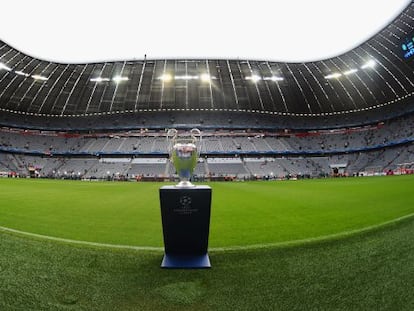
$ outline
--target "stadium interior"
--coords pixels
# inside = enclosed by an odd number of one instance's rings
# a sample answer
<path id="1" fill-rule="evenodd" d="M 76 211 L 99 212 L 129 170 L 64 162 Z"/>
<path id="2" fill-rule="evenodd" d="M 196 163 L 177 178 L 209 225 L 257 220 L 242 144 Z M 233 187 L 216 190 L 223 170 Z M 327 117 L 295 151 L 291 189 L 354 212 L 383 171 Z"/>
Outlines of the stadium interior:
<path id="1" fill-rule="evenodd" d="M 283 63 L 255 60 L 208 59 L 188 59 L 142 60 L 78 64 L 64 64 L 45 61 L 26 55 L 0 41 L 0 171 L 3 176 L 26 176 L 37 177 L 133 180 L 168 180 L 176 177 L 168 156 L 166 129 L 175 128 L 183 132 L 196 128 L 202 129 L 204 137 L 200 147 L 200 160 L 194 178 L 223 180 L 246 179 L 270 179 L 340 175 L 345 176 L 411 172 L 413 167 L 414 77 L 412 55 L 414 4 L 410 4 L 401 15 L 376 35 L 361 45 L 342 55 L 321 61 L 300 63 Z"/>
<path id="2" fill-rule="evenodd" d="M 148 58 L 88 63 L 61 63 L 30 56 L 7 42 L 0 42 L 0 310 L 414 310 L 414 272 L 414 197 L 412 193 L 414 175 L 414 1 L 410 1 L 398 16 L 371 38 L 343 54 L 327 59 L 304 62 L 281 62 L 257 59 Z M 205 256 L 211 256 L 211 269 L 201 270 L 189 265 L 175 269 L 161 269 L 168 250 L 165 223 L 171 223 L 172 240 L 184 249 L 174 259 L 188 259 L 188 241 L 203 242 Z M 194 148 L 172 156 L 171 128 L 183 136 L 198 128 L 202 134 Z M 187 221 L 186 226 L 165 220 L 164 211 Z M 175 194 L 162 201 L 162 192 Z M 204 229 L 201 239 L 194 234 Z M 201 189 L 205 195 L 192 195 Z M 387 177 L 366 176 L 411 175 Z M 193 221 L 198 216 L 204 223 Z"/>

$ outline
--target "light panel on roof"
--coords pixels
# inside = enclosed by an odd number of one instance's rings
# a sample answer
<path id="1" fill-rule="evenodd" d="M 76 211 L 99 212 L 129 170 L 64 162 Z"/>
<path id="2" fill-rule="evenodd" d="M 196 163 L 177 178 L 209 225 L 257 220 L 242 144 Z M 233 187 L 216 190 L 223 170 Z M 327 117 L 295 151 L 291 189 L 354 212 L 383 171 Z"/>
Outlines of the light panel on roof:
<path id="1" fill-rule="evenodd" d="M 174 80 L 195 80 L 199 79 L 199 76 L 193 75 L 195 76 L 189 75 L 181 75 L 183 76 L 178 75 L 178 76 L 173 77 L 176 79 Z"/>
<path id="2" fill-rule="evenodd" d="M 276 76 L 273 76 L 269 77 L 264 77 L 263 80 L 268 80 L 276 82 L 277 81 L 282 81 L 285 79 L 282 77 Z"/>
<path id="3" fill-rule="evenodd" d="M 212 81 L 211 80 L 211 76 L 209 74 L 205 73 L 201 74 L 200 77 L 201 81 L 206 82 Z"/>
<path id="4" fill-rule="evenodd" d="M 93 82 L 106 82 L 111 80 L 108 78 L 96 77 L 98 78 L 91 78 L 90 81 Z"/>
<path id="5" fill-rule="evenodd" d="M 254 82 L 255 83 L 256 83 L 261 80 L 261 77 L 257 75 L 251 75 L 253 76 L 249 76 L 244 79 L 249 80 L 250 80 Z"/>
<path id="6" fill-rule="evenodd" d="M 117 83 L 124 81 L 128 81 L 130 79 L 127 77 L 119 76 L 115 76 L 112 80 Z"/>
<path id="7" fill-rule="evenodd" d="M 361 69 L 372 68 L 376 65 L 376 64 L 375 60 L 369 60 L 368 62 L 361 66 Z"/>
<path id="8" fill-rule="evenodd" d="M 47 79 L 49 78 L 39 75 L 32 75 L 32 78 L 36 80 L 45 81 L 49 80 Z"/>
<path id="9" fill-rule="evenodd" d="M 11 71 L 12 69 L 6 65 L 2 63 L 0 63 L 0 69 L 5 69 L 3 70 Z"/>
<path id="10" fill-rule="evenodd" d="M 31 75 L 29 74 L 28 74 L 22 71 L 15 71 L 16 74 L 19 75 L 27 77 Z"/>
<path id="11" fill-rule="evenodd" d="M 165 74 L 161 75 L 158 79 L 164 81 L 164 82 L 168 82 L 172 80 L 172 76 L 169 74 Z"/>
<path id="12" fill-rule="evenodd" d="M 327 79 L 335 79 L 340 77 L 343 75 L 340 73 L 334 73 L 330 74 L 324 77 Z"/>
<path id="13" fill-rule="evenodd" d="M 349 75 L 357 72 L 359 70 L 357 69 L 351 69 L 349 70 L 344 72 L 343 74 L 345 75 Z"/>

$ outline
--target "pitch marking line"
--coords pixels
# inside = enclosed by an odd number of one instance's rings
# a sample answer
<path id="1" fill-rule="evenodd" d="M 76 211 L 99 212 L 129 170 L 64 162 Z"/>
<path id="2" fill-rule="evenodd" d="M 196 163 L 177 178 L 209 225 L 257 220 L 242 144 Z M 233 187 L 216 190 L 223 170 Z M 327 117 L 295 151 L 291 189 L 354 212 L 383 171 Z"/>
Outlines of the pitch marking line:
<path id="1" fill-rule="evenodd" d="M 414 213 L 375 225 L 353 230 L 345 231 L 336 234 L 320 236 L 318 237 L 281 242 L 271 243 L 256 244 L 241 246 L 217 247 L 209 248 L 209 251 L 218 252 L 244 250 L 282 247 L 295 246 L 315 242 L 319 242 L 327 240 L 336 239 L 374 230 L 383 227 L 414 217 Z M 164 251 L 164 247 L 136 246 L 117 244 L 112 244 L 92 242 L 75 240 L 55 237 L 22 231 L 6 227 L 0 226 L 0 231 L 41 239 L 72 244 L 118 249 L 127 249 L 145 251 L 158 251 L 156 252 Z"/>
<path id="2" fill-rule="evenodd" d="M 108 248 L 129 249 L 137 250 L 154 251 L 161 251 L 165 249 L 162 247 L 140 246 L 123 245 L 117 244 L 111 244 L 92 242 L 75 240 L 55 237 L 22 231 L 1 226 L 0 227 L 0 231 L 7 232 L 30 237 L 47 240 L 82 245 L 92 246 Z"/>

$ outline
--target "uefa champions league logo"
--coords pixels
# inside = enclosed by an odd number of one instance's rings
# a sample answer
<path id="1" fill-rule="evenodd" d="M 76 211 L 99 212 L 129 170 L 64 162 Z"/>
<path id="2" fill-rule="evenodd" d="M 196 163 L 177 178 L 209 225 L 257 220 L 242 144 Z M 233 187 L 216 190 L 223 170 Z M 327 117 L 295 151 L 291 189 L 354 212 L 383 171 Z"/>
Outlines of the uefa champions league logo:
<path id="1" fill-rule="evenodd" d="M 190 196 L 186 195 L 183 195 L 179 197 L 179 201 L 177 203 L 176 208 L 173 209 L 173 211 L 181 215 L 190 215 L 195 212 L 198 212 L 198 208 L 194 208 L 192 205 L 192 199 Z"/>
<path id="2" fill-rule="evenodd" d="M 191 208 L 191 204 L 192 202 L 191 197 L 187 196 L 181 196 L 179 200 L 180 204 L 182 209 L 186 209 L 186 210 L 190 208 Z"/>

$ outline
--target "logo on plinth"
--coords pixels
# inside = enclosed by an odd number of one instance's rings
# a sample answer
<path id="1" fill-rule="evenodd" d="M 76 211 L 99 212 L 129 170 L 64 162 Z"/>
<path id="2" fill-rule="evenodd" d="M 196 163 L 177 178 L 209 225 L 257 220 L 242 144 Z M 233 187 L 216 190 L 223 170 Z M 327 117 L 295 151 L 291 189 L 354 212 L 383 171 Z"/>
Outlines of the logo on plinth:
<path id="1" fill-rule="evenodd" d="M 179 206 L 173 210 L 175 212 L 182 215 L 189 215 L 193 213 L 198 211 L 198 209 L 196 208 L 192 208 L 192 200 L 190 196 L 184 195 L 179 198 Z"/>
<path id="2" fill-rule="evenodd" d="M 191 201 L 192 203 L 191 197 L 187 196 L 181 196 L 179 200 L 180 202 L 180 204 L 183 209 L 187 209 L 191 208 Z"/>

